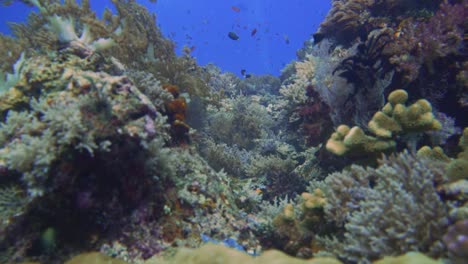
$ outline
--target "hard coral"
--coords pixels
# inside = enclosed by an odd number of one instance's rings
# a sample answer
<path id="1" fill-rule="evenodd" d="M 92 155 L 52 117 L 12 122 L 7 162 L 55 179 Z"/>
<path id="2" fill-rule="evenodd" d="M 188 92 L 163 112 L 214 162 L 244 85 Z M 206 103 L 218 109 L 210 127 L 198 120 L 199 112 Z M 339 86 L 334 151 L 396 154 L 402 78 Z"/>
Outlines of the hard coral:
<path id="1" fill-rule="evenodd" d="M 326 249 L 352 262 L 357 262 L 374 260 L 387 255 L 404 253 L 408 251 L 418 251 L 434 256 L 442 256 L 446 253 L 441 243 L 442 237 L 449 223 L 448 214 L 449 207 L 441 199 L 434 184 L 435 180 L 444 176 L 444 163 L 436 162 L 418 158 L 407 153 L 403 153 L 380 161 L 380 166 L 375 169 L 353 165 L 349 170 L 331 174 L 325 179 L 324 190 L 328 202 L 325 208 L 325 215 L 329 221 L 333 221 L 346 229 L 343 241 L 322 239 Z"/>
<path id="2" fill-rule="evenodd" d="M 388 97 L 389 104 L 388 102 L 382 109 L 382 111 L 377 112 L 369 123 L 369 129 L 376 135 L 383 138 L 391 138 L 394 133 L 399 133 L 420 132 L 430 130 L 437 130 L 441 128 L 440 122 L 436 120 L 432 112 L 432 106 L 427 100 L 421 99 L 408 107 L 404 105 L 409 97 L 405 90 L 394 90 Z"/>
<path id="3" fill-rule="evenodd" d="M 366 135 L 362 129 L 356 126 L 350 129 L 347 125 L 340 125 L 337 129 L 331 136 L 326 145 L 327 150 L 331 152 L 336 155 L 341 156 L 346 154 L 355 155 L 364 155 L 381 153 L 389 150 L 393 150 L 396 146 L 395 141 L 391 140 L 381 139 L 374 137 Z"/>
<path id="4" fill-rule="evenodd" d="M 300 204 L 299 205 L 291 203 L 286 204 L 282 210 L 273 220 L 273 237 L 275 247 L 283 250 L 288 253 L 297 257 L 307 258 L 311 256 L 317 248 L 315 248 L 313 237 L 320 231 L 320 224 L 324 222 L 324 207 L 327 203 L 324 193 L 318 188 L 309 193 L 305 192 L 301 194 Z"/>
<path id="5" fill-rule="evenodd" d="M 396 134 L 431 131 L 429 130 L 437 130 L 441 128 L 440 122 L 436 120 L 432 112 L 432 107 L 428 101 L 422 99 L 409 106 L 404 105 L 409 97 L 405 90 L 394 90 L 388 97 L 388 102 L 381 110 L 374 114 L 373 118 L 368 122 L 369 129 L 376 137 L 366 135 L 362 129 L 356 126 L 351 129 L 347 125 L 342 125 L 337 128 L 336 132 L 332 134 L 326 145 L 328 151 L 340 156 L 348 153 L 356 155 L 372 153 L 378 153 L 393 149 L 395 148 L 396 144 L 395 140 Z"/>

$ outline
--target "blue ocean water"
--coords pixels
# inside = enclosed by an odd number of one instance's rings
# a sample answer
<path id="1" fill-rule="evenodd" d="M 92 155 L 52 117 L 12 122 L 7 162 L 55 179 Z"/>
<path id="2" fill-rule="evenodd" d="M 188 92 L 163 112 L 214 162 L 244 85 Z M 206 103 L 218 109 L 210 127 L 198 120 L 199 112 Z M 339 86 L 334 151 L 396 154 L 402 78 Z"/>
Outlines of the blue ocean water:
<path id="1" fill-rule="evenodd" d="M 145 0 L 137 2 L 146 6 L 157 15 L 157 22 L 164 34 L 175 41 L 179 55 L 185 45 L 193 50 L 192 54 L 201 66 L 212 62 L 224 71 L 230 71 L 239 75 L 242 69 L 251 74 L 271 74 L 277 76 L 285 65 L 295 58 L 295 53 L 317 28 L 331 7 L 331 0 L 291 0 L 287 1 L 269 0 L 238 0 L 234 1 L 206 0 L 197 1 L 179 0 L 160 0 L 155 3 Z M 6 22 L 23 22 L 32 8 L 20 3 L 14 3 L 9 8 L 0 7 L 0 33 L 11 34 Z M 96 1 L 91 0 L 91 6 L 100 15 L 106 7 L 112 7 L 110 0 Z M 239 36 L 239 40 L 233 40 L 228 37 L 228 32 L 233 32 Z"/>

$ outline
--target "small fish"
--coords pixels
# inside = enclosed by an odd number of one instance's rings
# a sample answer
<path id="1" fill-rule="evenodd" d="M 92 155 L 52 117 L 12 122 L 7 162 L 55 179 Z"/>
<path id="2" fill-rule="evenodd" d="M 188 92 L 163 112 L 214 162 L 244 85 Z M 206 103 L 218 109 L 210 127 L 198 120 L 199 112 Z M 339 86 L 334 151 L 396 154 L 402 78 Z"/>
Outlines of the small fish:
<path id="1" fill-rule="evenodd" d="M 397 27 L 394 32 L 394 34 L 393 34 L 395 38 L 399 38 L 401 36 L 404 25 L 404 24 L 402 21 Z"/>
<path id="2" fill-rule="evenodd" d="M 252 75 L 250 74 L 246 74 L 245 77 L 247 79 L 252 77 Z"/>
<path id="3" fill-rule="evenodd" d="M 245 76 L 246 70 L 244 69 L 241 70 L 241 75 L 244 76 Z"/>
<path id="4" fill-rule="evenodd" d="M 235 12 L 239 13 L 240 12 L 240 8 L 235 6 L 231 6 L 231 9 Z"/>
<path id="5" fill-rule="evenodd" d="M 286 44 L 289 44 L 290 42 L 289 37 L 286 35 L 284 35 L 284 39 Z"/>
<path id="6" fill-rule="evenodd" d="M 231 32 L 228 33 L 228 37 L 233 40 L 238 40 L 239 38 L 239 36 L 235 33 L 231 31 Z"/>
<path id="7" fill-rule="evenodd" d="M 257 29 L 255 28 L 251 31 L 251 35 L 252 37 L 255 36 L 256 32 L 257 34 Z"/>

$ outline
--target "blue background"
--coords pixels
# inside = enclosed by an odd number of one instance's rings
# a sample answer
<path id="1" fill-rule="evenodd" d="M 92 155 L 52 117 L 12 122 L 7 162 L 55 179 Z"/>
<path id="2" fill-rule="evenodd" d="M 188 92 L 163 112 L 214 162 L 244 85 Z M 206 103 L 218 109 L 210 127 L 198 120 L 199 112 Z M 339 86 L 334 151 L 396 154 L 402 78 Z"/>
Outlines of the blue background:
<path id="1" fill-rule="evenodd" d="M 155 4 L 145 0 L 137 2 L 146 6 L 157 15 L 157 22 L 165 36 L 175 40 L 179 55 L 184 45 L 194 48 L 192 54 L 201 66 L 212 62 L 224 71 L 230 71 L 239 75 L 242 68 L 246 69 L 248 73 L 257 74 L 270 74 L 278 76 L 282 68 L 296 57 L 296 52 L 303 44 L 316 30 L 331 6 L 331 0 L 290 0 L 286 1 L 272 0 L 202 0 L 198 1 L 182 0 L 160 0 Z M 9 34 L 7 22 L 24 22 L 31 8 L 21 3 L 14 3 L 11 7 L 0 7 L 0 32 Z M 110 0 L 90 0 L 92 8 L 100 15 L 105 7 L 112 7 Z M 232 40 L 227 36 L 230 31 L 235 32 L 240 38 L 236 41 Z M 258 32 L 252 37 L 251 33 L 255 28 Z M 233 6 L 239 8 L 239 13 L 233 10 Z"/>

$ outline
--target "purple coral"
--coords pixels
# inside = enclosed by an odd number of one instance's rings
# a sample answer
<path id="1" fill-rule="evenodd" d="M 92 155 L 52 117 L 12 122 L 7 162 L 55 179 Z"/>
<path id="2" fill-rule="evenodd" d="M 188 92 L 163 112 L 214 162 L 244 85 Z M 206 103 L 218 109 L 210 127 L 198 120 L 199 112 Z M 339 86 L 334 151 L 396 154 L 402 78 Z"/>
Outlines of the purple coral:
<path id="1" fill-rule="evenodd" d="M 463 28 L 465 8 L 462 4 L 451 5 L 445 0 L 433 17 L 431 17 L 427 23 L 417 25 L 416 30 L 416 39 L 419 41 L 416 46 L 421 55 L 425 56 L 427 63 L 427 59 L 431 60 L 435 57 L 444 57 L 451 53 L 457 52 L 463 39 Z"/>
<path id="2" fill-rule="evenodd" d="M 464 219 L 466 220 L 461 220 L 456 222 L 456 223 L 449 227 L 447 233 L 443 236 L 443 240 L 447 247 L 449 251 L 458 257 L 468 257 L 468 219 Z"/>
<path id="3" fill-rule="evenodd" d="M 434 15 L 426 21 L 408 19 L 401 22 L 398 31 L 395 35 L 395 42 L 387 47 L 387 52 L 394 53 L 394 56 L 389 60 L 398 68 L 396 70 L 405 72 L 405 79 L 409 82 L 413 81 L 418 77 L 422 64 L 432 71 L 435 71 L 433 64 L 435 60 L 448 56 L 450 54 L 460 54 L 463 41 L 465 8 L 464 4 L 456 4 L 452 5 L 445 0 Z"/>

